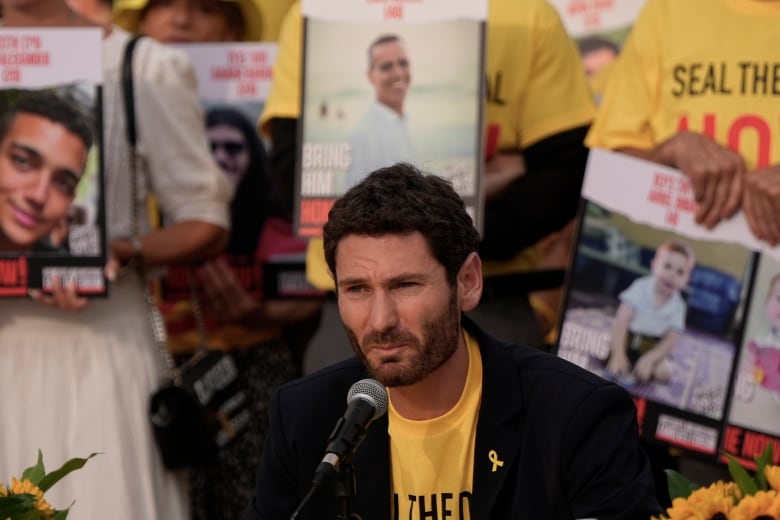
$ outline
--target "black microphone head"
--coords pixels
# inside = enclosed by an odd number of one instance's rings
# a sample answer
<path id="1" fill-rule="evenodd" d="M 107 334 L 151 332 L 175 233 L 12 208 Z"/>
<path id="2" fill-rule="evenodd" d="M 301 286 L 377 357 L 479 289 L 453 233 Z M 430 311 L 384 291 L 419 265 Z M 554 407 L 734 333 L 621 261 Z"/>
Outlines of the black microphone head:
<path id="1" fill-rule="evenodd" d="M 388 396 L 385 387 L 375 379 L 366 378 L 354 383 L 349 390 L 347 397 L 347 402 L 348 406 L 354 399 L 361 399 L 370 402 L 373 406 L 375 412 L 372 420 L 379 418 L 387 412 L 388 400 Z"/>

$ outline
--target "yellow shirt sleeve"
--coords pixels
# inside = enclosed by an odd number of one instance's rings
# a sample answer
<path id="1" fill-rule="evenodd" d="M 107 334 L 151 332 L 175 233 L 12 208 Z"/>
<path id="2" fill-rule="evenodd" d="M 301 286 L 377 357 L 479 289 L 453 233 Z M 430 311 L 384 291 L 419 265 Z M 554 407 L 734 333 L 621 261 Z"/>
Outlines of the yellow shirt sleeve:
<path id="1" fill-rule="evenodd" d="M 618 58 L 609 74 L 600 106 L 593 124 L 586 139 L 586 146 L 613 149 L 626 147 L 649 149 L 658 144 L 663 137 L 654 134 L 652 122 L 653 110 L 659 103 L 657 87 L 661 80 L 661 65 L 657 35 L 654 31 L 656 3 L 651 0 L 646 5 L 636 22 Z"/>
<path id="2" fill-rule="evenodd" d="M 296 0 L 259 0 L 262 14 L 261 27 L 263 41 L 278 41 L 281 28 L 285 15 Z"/>
<path id="3" fill-rule="evenodd" d="M 324 255 L 324 243 L 322 238 L 313 238 L 309 240 L 306 253 L 306 275 L 309 282 L 316 287 L 323 290 L 335 290 L 335 285 L 329 273 L 327 264 Z"/>
<path id="4" fill-rule="evenodd" d="M 579 52 L 563 26 L 557 13 L 553 7 L 545 3 L 539 10 L 533 37 L 529 43 L 531 54 L 529 58 L 531 65 L 527 88 L 524 94 L 525 98 L 520 115 L 520 147 L 525 148 L 545 138 L 560 132 L 590 123 L 595 114 L 595 107 L 580 60 Z"/>
<path id="5" fill-rule="evenodd" d="M 300 95 L 301 91 L 300 74 L 302 63 L 302 21 L 300 3 L 296 1 L 287 12 L 280 28 L 278 52 L 273 69 L 273 80 L 271 88 L 258 124 L 258 128 L 263 135 L 270 137 L 267 124 L 272 118 L 298 118 L 300 113 Z"/>

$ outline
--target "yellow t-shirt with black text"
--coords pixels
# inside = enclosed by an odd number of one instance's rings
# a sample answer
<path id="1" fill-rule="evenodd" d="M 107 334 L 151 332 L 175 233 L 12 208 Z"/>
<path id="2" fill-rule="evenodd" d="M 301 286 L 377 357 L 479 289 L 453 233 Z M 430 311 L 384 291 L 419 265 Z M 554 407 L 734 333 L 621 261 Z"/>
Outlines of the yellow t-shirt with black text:
<path id="1" fill-rule="evenodd" d="M 460 399 L 452 409 L 443 415 L 434 419 L 417 421 L 405 419 L 396 412 L 391 399 L 388 411 L 389 425 L 392 501 L 391 517 L 412 520 L 422 520 L 428 518 L 446 518 L 470 520 L 475 441 L 477 420 L 481 397 L 482 379 L 482 367 L 479 349 L 475 340 L 464 331 L 464 335 L 469 358 L 469 366 L 465 383 Z"/>
<path id="2" fill-rule="evenodd" d="M 627 147 L 649 150 L 683 129 L 710 136 L 719 143 L 737 151 L 743 156 L 749 169 L 780 163 L 780 59 L 777 52 L 780 42 L 780 2 L 743 0 L 649 0 L 644 6 L 610 75 L 600 109 L 586 141 L 588 146 L 612 149 Z"/>

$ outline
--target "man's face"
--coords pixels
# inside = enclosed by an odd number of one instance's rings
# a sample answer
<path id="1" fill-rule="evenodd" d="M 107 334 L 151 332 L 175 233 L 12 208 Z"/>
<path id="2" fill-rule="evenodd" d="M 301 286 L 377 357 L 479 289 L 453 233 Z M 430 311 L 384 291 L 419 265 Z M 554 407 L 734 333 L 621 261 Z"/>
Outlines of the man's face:
<path id="1" fill-rule="evenodd" d="M 223 42 L 240 40 L 241 19 L 234 9 L 236 5 L 218 0 L 150 0 L 142 16 L 139 26 L 139 32 L 164 43 Z"/>
<path id="2" fill-rule="evenodd" d="M 455 289 L 447 282 L 444 267 L 434 259 L 422 234 L 416 232 L 411 234 L 374 237 L 362 235 L 348 235 L 339 242 L 336 254 L 338 303 L 341 317 L 354 351 L 377 380 L 389 387 L 406 386 L 420 381 L 449 360 L 457 348 L 461 339 L 460 324 L 460 303 Z"/>
<path id="3" fill-rule="evenodd" d="M 82 140 L 62 125 L 39 115 L 20 113 L 14 119 L 0 145 L 0 250 L 27 250 L 37 241 L 47 236 L 60 220 L 65 217 L 75 195 L 75 191 L 89 152 Z"/>
<path id="4" fill-rule="evenodd" d="M 410 65 L 406 52 L 400 41 L 393 41 L 373 46 L 371 66 L 368 72 L 369 80 L 374 87 L 377 100 L 399 113 L 403 113 L 403 103 L 411 80 Z"/>
<path id="5" fill-rule="evenodd" d="M 771 324 L 775 329 L 780 330 L 780 279 L 775 281 L 766 299 L 766 307 L 767 317 Z"/>
<path id="6" fill-rule="evenodd" d="M 233 185 L 237 186 L 249 166 L 250 155 L 246 141 L 241 131 L 229 125 L 221 124 L 210 127 L 207 132 L 212 154 L 217 162 Z"/>
<path id="7" fill-rule="evenodd" d="M 655 279 L 655 286 L 656 292 L 662 296 L 667 297 L 682 289 L 687 285 L 690 275 L 692 267 L 689 258 L 685 255 L 679 252 L 672 251 L 666 248 L 661 248 L 656 254 L 651 264 L 652 273 Z"/>
<path id="8" fill-rule="evenodd" d="M 583 67 L 587 76 L 592 77 L 599 71 L 617 59 L 617 54 L 612 49 L 605 47 L 597 49 L 593 50 L 582 55 L 581 59 Z"/>

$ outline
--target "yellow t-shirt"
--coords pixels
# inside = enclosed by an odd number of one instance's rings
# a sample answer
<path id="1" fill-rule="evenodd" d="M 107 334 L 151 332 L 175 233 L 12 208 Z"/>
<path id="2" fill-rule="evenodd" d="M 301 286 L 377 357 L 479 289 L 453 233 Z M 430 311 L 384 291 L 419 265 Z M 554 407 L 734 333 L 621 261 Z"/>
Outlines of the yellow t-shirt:
<path id="1" fill-rule="evenodd" d="M 612 149 L 627 147 L 651 149 L 682 129 L 704 133 L 722 144 L 739 151 L 750 169 L 780 162 L 780 59 L 776 56 L 780 42 L 780 2 L 741 0 L 649 0 L 645 5 L 610 75 L 600 109 L 586 141 L 588 146 Z"/>
<path id="2" fill-rule="evenodd" d="M 278 41 L 282 23 L 287 12 L 296 0 L 259 0 L 259 5 L 261 9 L 261 27 L 262 41 Z"/>
<path id="3" fill-rule="evenodd" d="M 566 32 L 555 9 L 543 0 L 491 0 L 489 7 L 487 27 L 485 137 L 485 151 L 487 159 L 496 151 L 522 149 L 556 133 L 587 124 L 591 121 L 595 110 L 576 47 Z M 260 130 L 268 137 L 268 122 L 274 118 L 298 118 L 300 113 L 300 83 L 302 27 L 300 3 L 296 2 L 287 14 L 281 29 L 279 49 L 273 72 L 274 81 L 259 122 Z M 327 271 L 321 239 L 312 239 L 307 252 L 307 273 L 311 284 L 323 289 L 334 289 Z M 518 253 L 515 258 L 507 262 L 485 262 L 483 272 L 488 276 L 528 270 L 538 263 L 540 253 L 532 247 Z"/>
<path id="4" fill-rule="evenodd" d="M 389 424 L 392 500 L 391 506 L 395 512 L 391 517 L 419 520 L 426 518 L 441 518 L 470 519 L 470 507 L 477 419 L 481 397 L 482 379 L 482 367 L 479 349 L 475 340 L 464 332 L 469 358 L 469 368 L 461 397 L 454 407 L 445 414 L 434 419 L 418 421 L 405 419 L 396 412 L 391 400 L 388 412 Z M 439 515 L 430 515 L 434 509 Z"/>

